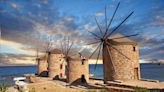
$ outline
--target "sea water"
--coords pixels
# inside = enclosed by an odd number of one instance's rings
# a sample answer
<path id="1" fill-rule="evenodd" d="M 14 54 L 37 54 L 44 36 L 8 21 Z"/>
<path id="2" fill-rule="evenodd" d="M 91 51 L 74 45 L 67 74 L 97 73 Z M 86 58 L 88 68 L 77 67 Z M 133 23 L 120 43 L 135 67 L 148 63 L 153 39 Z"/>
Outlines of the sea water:
<path id="1" fill-rule="evenodd" d="M 142 79 L 150 79 L 155 80 L 164 81 L 164 64 L 159 65 L 157 64 L 150 64 L 146 63 L 148 64 L 140 64 L 140 68 L 141 76 Z M 103 65 L 102 64 L 98 64 L 96 69 L 94 69 L 95 65 L 89 65 L 90 69 L 89 67 L 89 72 L 93 74 L 98 78 L 103 78 Z"/>
<path id="2" fill-rule="evenodd" d="M 36 66 L 0 66 L 0 84 L 4 83 L 9 84 L 10 84 L 10 85 L 14 83 L 13 80 L 14 77 L 17 76 L 22 76 L 24 74 L 36 73 Z M 155 80 L 164 81 L 164 64 L 159 65 L 157 64 L 140 64 L 141 74 L 141 78 L 146 79 L 151 79 Z M 90 74 L 94 74 L 95 77 L 99 78 L 103 78 L 103 66 L 102 64 L 98 64 L 96 68 L 96 70 L 94 70 L 95 65 L 94 64 L 90 64 L 89 67 L 89 72 Z"/>

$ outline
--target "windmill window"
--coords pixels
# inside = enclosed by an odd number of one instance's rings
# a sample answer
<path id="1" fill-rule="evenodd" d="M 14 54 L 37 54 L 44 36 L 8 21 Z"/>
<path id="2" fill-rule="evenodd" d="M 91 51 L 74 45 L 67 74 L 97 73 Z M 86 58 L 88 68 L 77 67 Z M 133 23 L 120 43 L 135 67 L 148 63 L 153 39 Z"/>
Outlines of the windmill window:
<path id="1" fill-rule="evenodd" d="M 62 75 L 64 74 L 60 73 L 60 77 L 64 76 Z"/>
<path id="2" fill-rule="evenodd" d="M 133 51 L 136 51 L 136 49 L 137 48 L 133 47 Z"/>
<path id="3" fill-rule="evenodd" d="M 84 65 L 84 61 L 82 61 L 82 65 Z"/>
<path id="4" fill-rule="evenodd" d="M 61 65 L 60 63 L 60 69 L 64 68 L 63 67 L 62 63 Z"/>
<path id="5" fill-rule="evenodd" d="M 82 65 L 84 65 L 84 61 L 86 60 L 82 59 Z"/>

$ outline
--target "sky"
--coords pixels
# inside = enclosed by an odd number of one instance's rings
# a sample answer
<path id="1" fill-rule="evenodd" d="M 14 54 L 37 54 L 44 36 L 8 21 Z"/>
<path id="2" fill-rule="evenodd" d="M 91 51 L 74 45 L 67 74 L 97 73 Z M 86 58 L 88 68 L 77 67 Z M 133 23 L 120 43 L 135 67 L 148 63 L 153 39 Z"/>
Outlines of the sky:
<path id="1" fill-rule="evenodd" d="M 140 62 L 157 62 L 159 61 L 164 62 L 164 1 L 162 0 L 0 0 L 0 23 L 1 27 L 0 56 L 0 65 L 19 64 L 34 64 L 35 62 L 36 50 L 39 49 L 40 55 L 43 55 L 45 51 L 46 43 L 50 41 L 49 39 L 50 37 L 53 44 L 53 48 L 60 48 L 60 43 L 65 36 L 70 38 L 74 43 L 73 47 L 77 52 L 81 52 L 88 56 L 91 54 L 96 47 L 95 45 L 88 46 L 87 43 L 93 41 L 93 36 L 87 31 L 97 32 L 98 28 L 94 19 L 94 15 L 95 16 L 103 29 L 104 25 L 104 9 L 106 5 L 107 9 L 107 19 L 110 20 L 115 9 L 119 1 L 120 1 L 120 6 L 109 29 L 112 29 L 116 27 L 130 12 L 134 11 L 133 15 L 122 25 L 120 27 L 116 32 L 121 34 L 128 35 L 132 34 L 139 33 L 139 35 L 135 37 L 131 38 L 138 43 L 139 47 Z M 97 52 L 93 57 L 96 57 Z"/>

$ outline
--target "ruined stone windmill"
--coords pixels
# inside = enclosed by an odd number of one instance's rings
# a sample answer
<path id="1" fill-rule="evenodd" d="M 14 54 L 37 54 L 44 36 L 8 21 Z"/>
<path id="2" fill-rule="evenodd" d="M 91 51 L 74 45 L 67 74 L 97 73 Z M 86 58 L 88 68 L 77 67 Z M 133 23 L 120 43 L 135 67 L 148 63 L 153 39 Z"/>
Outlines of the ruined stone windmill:
<path id="1" fill-rule="evenodd" d="M 37 69 L 37 74 L 38 76 L 41 72 L 42 71 L 40 61 L 39 52 L 37 47 L 36 53 L 36 57 Z"/>
<path id="2" fill-rule="evenodd" d="M 47 77 L 48 75 L 49 64 L 47 63 L 49 63 L 51 58 L 50 59 L 51 51 L 53 48 L 52 44 L 53 46 L 51 35 L 50 37 L 49 35 L 48 40 L 45 44 L 44 48 L 45 50 L 45 54 L 43 56 L 39 56 L 39 52 L 38 54 L 39 51 L 37 47 L 36 54 L 37 69 L 37 74 L 42 77 Z"/>
<path id="3" fill-rule="evenodd" d="M 74 42 L 71 42 L 69 38 L 67 40 L 65 37 L 63 41 L 61 41 L 61 50 L 64 56 L 65 61 L 68 61 L 71 56 L 70 57 L 70 53 L 73 43 Z"/>
<path id="4" fill-rule="evenodd" d="M 47 67 L 48 73 L 48 77 L 50 77 L 52 79 L 56 79 L 63 78 L 63 75 L 64 69 L 62 69 L 62 67 L 61 63 L 63 55 L 61 51 L 61 50 L 54 48 L 54 46 L 52 45 L 54 45 L 52 37 L 50 36 L 48 40 L 47 44 L 45 48 L 46 52 L 46 58 L 48 66 Z"/>
<path id="5" fill-rule="evenodd" d="M 45 47 L 46 54 L 47 56 L 46 55 L 47 59 L 47 64 L 50 60 L 50 57 L 51 51 L 53 48 L 53 43 L 52 42 L 53 40 L 51 36 L 50 37 L 49 35 L 48 40 Z M 49 66 L 48 65 L 48 67 L 49 67 Z"/>
<path id="6" fill-rule="evenodd" d="M 37 46 L 37 48 L 36 48 L 36 56 L 35 55 L 36 63 L 37 63 L 37 73 L 36 73 L 38 76 L 41 76 L 41 77 L 47 77 L 48 76 L 48 70 L 47 71 L 48 63 L 47 63 L 47 57 L 48 55 L 47 55 L 47 46 L 45 48 L 46 49 L 46 53 L 42 56 L 42 55 L 39 55 L 39 47 Z M 39 41 L 35 42 L 36 43 Z M 38 44 L 37 44 L 38 45 Z"/>
<path id="7" fill-rule="evenodd" d="M 88 65 L 88 61 L 86 59 L 82 58 L 81 59 L 81 54 L 77 53 L 70 53 L 72 48 L 73 42 L 71 42 L 69 38 L 61 42 L 61 47 L 63 55 L 64 53 L 64 58 L 67 64 L 66 66 L 66 70 L 67 82 L 71 85 L 85 83 L 89 81 L 89 74 Z"/>
<path id="8" fill-rule="evenodd" d="M 119 34 L 113 35 L 114 31 L 115 33 L 119 27 L 134 13 L 132 12 L 121 22 L 112 30 L 109 29 L 110 26 L 119 7 L 120 3 L 121 2 L 119 2 L 109 22 L 108 22 L 107 18 L 106 7 L 105 8 L 105 28 L 104 32 L 101 28 L 95 16 L 95 19 L 96 23 L 99 29 L 100 34 L 98 33 L 94 33 L 89 31 L 95 38 L 96 36 L 96 41 L 92 43 L 91 43 L 87 45 L 97 44 L 99 44 L 98 45 L 89 58 L 90 58 L 94 55 L 97 50 L 98 52 L 95 68 L 96 69 L 97 64 L 100 54 L 102 48 L 103 67 L 104 79 L 104 83 L 107 83 L 107 81 L 126 80 L 132 80 L 136 79 L 136 80 L 140 79 L 139 65 L 138 60 L 139 62 L 137 43 L 136 43 L 128 38 L 128 37 L 137 36 L 138 34 L 124 36 Z"/>

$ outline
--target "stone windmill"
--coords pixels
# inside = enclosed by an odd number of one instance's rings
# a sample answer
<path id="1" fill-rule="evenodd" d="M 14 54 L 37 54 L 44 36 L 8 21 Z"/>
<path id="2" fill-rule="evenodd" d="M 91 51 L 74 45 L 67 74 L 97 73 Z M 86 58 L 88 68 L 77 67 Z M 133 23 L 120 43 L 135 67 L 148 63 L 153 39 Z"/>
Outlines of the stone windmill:
<path id="1" fill-rule="evenodd" d="M 47 46 L 44 48 L 46 48 L 46 52 L 45 55 L 41 56 L 39 54 L 39 49 L 37 46 L 36 51 L 36 57 L 35 57 L 37 65 L 37 75 L 43 77 L 47 77 L 48 76 L 48 72 L 47 67 L 48 67 L 47 58 L 48 54 L 47 56 Z"/>
<path id="2" fill-rule="evenodd" d="M 109 22 L 107 19 L 106 6 L 105 9 L 105 30 L 102 30 L 95 16 L 95 20 L 99 30 L 100 33 L 94 33 L 89 31 L 96 39 L 96 41 L 89 44 L 87 45 L 97 44 L 99 44 L 98 45 L 89 58 L 90 58 L 98 51 L 97 59 L 95 67 L 96 70 L 97 63 L 100 55 L 100 53 L 102 49 L 103 67 L 104 79 L 104 83 L 107 83 L 107 81 L 126 80 L 131 80 L 136 79 L 137 81 L 140 77 L 138 58 L 138 51 L 137 44 L 133 41 L 129 39 L 129 37 L 136 36 L 139 34 L 127 35 L 125 36 L 121 35 L 115 36 L 117 35 L 113 35 L 122 24 L 134 13 L 132 12 L 124 19 L 112 30 L 109 29 L 111 24 L 118 9 L 120 4 L 120 2 L 119 2 Z"/>
<path id="3" fill-rule="evenodd" d="M 52 79 L 59 79 L 59 70 L 60 72 L 59 68 L 60 70 L 59 65 L 61 64 L 59 64 L 61 60 L 60 60 L 63 56 L 60 50 L 58 49 L 54 49 L 52 36 L 49 36 L 48 39 L 48 43 L 47 41 L 45 49 L 46 51 L 46 56 L 45 54 L 46 58 L 46 63 L 48 64 L 47 68 L 48 72 L 48 77 L 50 77 Z"/>
<path id="4" fill-rule="evenodd" d="M 46 50 L 47 63 L 50 61 L 50 57 L 51 51 L 53 48 L 53 43 L 52 42 L 53 40 L 51 36 L 49 36 L 48 39 L 47 43 L 46 41 L 45 52 Z M 48 67 L 49 69 L 49 65 L 48 63 Z"/>
<path id="5" fill-rule="evenodd" d="M 64 56 L 63 58 L 64 58 L 63 64 L 65 60 L 66 61 L 65 72 L 65 73 L 67 77 L 67 79 L 66 79 L 68 83 L 69 79 L 69 72 L 68 74 L 69 70 L 69 62 L 71 59 L 70 53 L 73 43 L 74 42 L 70 42 L 69 37 L 67 40 L 64 36 L 64 38 L 61 42 L 61 50 Z"/>
<path id="6" fill-rule="evenodd" d="M 50 37 L 49 35 L 48 40 L 45 44 L 45 48 L 44 46 L 45 51 L 45 55 L 41 56 L 40 57 L 38 51 L 39 53 L 39 51 L 38 47 L 36 51 L 36 55 L 37 69 L 37 73 L 39 76 L 46 77 L 48 76 L 48 70 L 49 64 L 48 63 L 50 60 L 50 52 L 52 48 L 52 44 L 53 46 L 51 35 Z"/>
<path id="7" fill-rule="evenodd" d="M 37 47 L 36 53 L 36 57 L 37 69 L 37 75 L 39 75 L 41 73 L 42 69 L 41 70 L 40 59 L 39 55 L 38 51 L 39 52 Z"/>
<path id="8" fill-rule="evenodd" d="M 69 38 L 61 42 L 61 48 L 64 55 L 64 58 L 67 64 L 66 66 L 66 70 L 67 82 L 71 85 L 78 84 L 82 84 L 80 83 L 84 84 L 89 81 L 89 74 L 88 65 L 88 61 L 86 59 L 82 58 L 81 54 L 79 53 L 75 53 L 71 55 L 71 52 L 70 54 L 73 44 L 74 43 L 70 41 Z"/>

